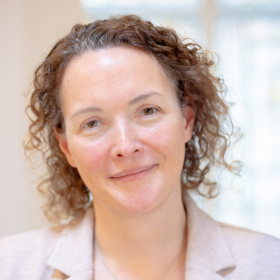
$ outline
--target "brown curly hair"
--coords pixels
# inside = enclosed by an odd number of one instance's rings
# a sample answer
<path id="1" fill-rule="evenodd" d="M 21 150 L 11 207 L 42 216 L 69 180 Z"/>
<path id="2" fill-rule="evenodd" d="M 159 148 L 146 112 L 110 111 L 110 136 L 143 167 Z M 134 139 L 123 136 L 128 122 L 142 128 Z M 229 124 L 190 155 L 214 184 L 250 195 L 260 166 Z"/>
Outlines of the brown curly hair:
<path id="1" fill-rule="evenodd" d="M 218 182 L 209 180 L 205 175 L 216 165 L 221 166 L 236 174 L 240 173 L 240 161 L 228 163 L 225 158 L 228 149 L 231 143 L 231 137 L 238 134 L 229 116 L 229 104 L 224 101 L 226 90 L 223 80 L 211 74 L 211 68 L 214 64 L 213 57 L 199 45 L 189 38 L 181 39 L 173 29 L 153 25 L 150 21 L 145 21 L 134 15 L 125 15 L 127 16 L 114 17 L 104 20 L 98 20 L 88 24 L 76 24 L 68 35 L 58 41 L 44 60 L 35 71 L 34 90 L 31 96 L 30 103 L 26 109 L 31 121 L 24 151 L 41 151 L 48 170 L 48 176 L 38 185 L 38 190 L 47 196 L 48 200 L 44 207 L 44 212 L 47 218 L 53 222 L 61 222 L 63 218 L 74 222 L 79 220 L 84 215 L 88 202 L 88 190 L 78 172 L 76 168 L 71 167 L 60 149 L 54 134 L 53 127 L 61 134 L 64 130 L 64 123 L 61 108 L 61 102 L 60 87 L 66 67 L 73 58 L 89 51 L 123 45 L 131 46 L 152 54 L 158 61 L 175 84 L 178 100 L 182 107 L 189 105 L 195 110 L 195 119 L 192 138 L 185 145 L 185 159 L 182 171 L 181 182 L 183 188 L 196 190 L 199 194 L 212 198 Z"/>

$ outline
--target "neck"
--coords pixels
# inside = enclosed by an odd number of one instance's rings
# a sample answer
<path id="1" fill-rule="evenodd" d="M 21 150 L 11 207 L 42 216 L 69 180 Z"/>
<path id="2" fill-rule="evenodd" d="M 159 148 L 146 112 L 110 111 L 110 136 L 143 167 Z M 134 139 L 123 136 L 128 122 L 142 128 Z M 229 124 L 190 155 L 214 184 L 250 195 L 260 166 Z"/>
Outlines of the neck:
<path id="1" fill-rule="evenodd" d="M 150 267 L 153 263 L 153 267 L 157 267 L 160 272 L 176 257 L 182 249 L 183 244 L 186 242 L 186 235 L 187 231 L 186 224 L 186 215 L 183 204 L 181 188 L 175 188 L 166 200 L 151 211 L 132 217 L 121 217 L 103 208 L 97 203 L 94 204 L 95 214 L 95 241 L 100 253 L 106 261 L 108 265 L 116 271 L 125 264 L 126 270 L 137 271 L 137 268 Z"/>

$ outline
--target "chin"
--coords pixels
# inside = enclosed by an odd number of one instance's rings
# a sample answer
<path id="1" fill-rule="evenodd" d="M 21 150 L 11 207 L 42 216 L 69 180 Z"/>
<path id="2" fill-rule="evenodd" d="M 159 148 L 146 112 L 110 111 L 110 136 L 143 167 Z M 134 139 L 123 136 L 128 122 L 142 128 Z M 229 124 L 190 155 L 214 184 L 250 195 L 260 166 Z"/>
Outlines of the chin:
<path id="1" fill-rule="evenodd" d="M 119 208 L 120 212 L 124 212 L 128 214 L 139 214 L 144 213 L 150 211 L 158 205 L 161 201 L 163 194 L 163 187 L 156 187 L 156 185 L 151 183 L 141 187 L 138 184 L 137 188 L 133 187 L 129 191 L 126 187 L 126 189 L 113 188 L 115 189 L 111 192 L 112 197 L 116 203 L 118 208 Z"/>

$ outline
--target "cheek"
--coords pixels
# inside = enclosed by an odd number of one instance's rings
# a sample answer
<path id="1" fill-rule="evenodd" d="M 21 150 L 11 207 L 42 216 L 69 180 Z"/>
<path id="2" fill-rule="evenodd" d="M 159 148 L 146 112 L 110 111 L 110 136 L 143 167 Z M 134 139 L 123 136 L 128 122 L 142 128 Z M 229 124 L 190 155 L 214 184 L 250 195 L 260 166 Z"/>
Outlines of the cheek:
<path id="1" fill-rule="evenodd" d="M 74 148 L 72 152 L 74 160 L 80 173 L 82 177 L 88 174 L 100 173 L 104 171 L 104 164 L 107 158 L 108 154 L 108 144 L 105 140 L 99 143 L 95 143 L 92 141 L 81 141 L 72 144 Z"/>
<path id="2" fill-rule="evenodd" d="M 140 131 L 139 136 L 142 142 L 147 143 L 147 146 L 152 146 L 156 149 L 157 146 L 159 148 L 162 147 L 166 148 L 169 144 L 173 143 L 172 142 L 172 138 L 170 134 L 172 129 L 172 124 L 164 120 L 161 121 L 161 122 L 146 129 L 141 131 L 141 129 L 137 131 Z"/>
<path id="3" fill-rule="evenodd" d="M 177 145 L 180 143 L 181 145 L 183 141 L 184 143 L 183 136 L 184 138 L 183 134 L 184 132 L 182 128 L 184 128 L 183 127 L 182 123 L 179 118 L 175 118 L 173 119 L 172 119 L 168 122 L 164 123 L 160 128 L 159 134 L 164 135 L 163 140 L 166 145 Z"/>
<path id="4" fill-rule="evenodd" d="M 182 127 L 182 125 L 177 119 L 169 122 L 163 122 L 159 125 L 147 130 L 142 133 L 141 137 L 142 141 L 146 146 L 150 147 L 158 154 L 165 158 L 167 158 L 170 165 L 176 163 L 176 165 L 182 163 L 184 156 L 185 147 L 184 138 Z"/>

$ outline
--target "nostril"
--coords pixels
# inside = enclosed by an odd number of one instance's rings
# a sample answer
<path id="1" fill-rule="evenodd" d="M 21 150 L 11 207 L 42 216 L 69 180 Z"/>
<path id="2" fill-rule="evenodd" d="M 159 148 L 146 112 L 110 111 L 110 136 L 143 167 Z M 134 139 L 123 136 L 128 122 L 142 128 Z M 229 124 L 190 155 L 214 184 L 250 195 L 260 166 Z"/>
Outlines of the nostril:
<path id="1" fill-rule="evenodd" d="M 123 155 L 121 154 L 117 154 L 117 157 L 123 157 Z M 139 149 L 137 149 L 133 152 L 139 152 Z"/>

